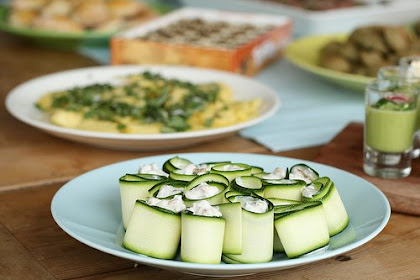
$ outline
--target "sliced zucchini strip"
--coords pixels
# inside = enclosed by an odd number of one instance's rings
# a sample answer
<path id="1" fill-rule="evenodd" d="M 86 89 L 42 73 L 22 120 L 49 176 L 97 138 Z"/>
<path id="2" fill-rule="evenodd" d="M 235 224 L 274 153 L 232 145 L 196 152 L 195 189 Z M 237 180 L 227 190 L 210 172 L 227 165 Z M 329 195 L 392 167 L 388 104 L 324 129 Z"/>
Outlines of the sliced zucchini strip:
<path id="1" fill-rule="evenodd" d="M 307 202 L 320 200 L 329 192 L 331 187 L 334 183 L 327 177 L 321 177 L 309 184 L 304 188 L 302 189 L 302 193 L 303 195 L 302 200 Z"/>
<path id="2" fill-rule="evenodd" d="M 263 180 L 265 186 L 264 191 L 264 197 L 269 198 L 286 199 L 290 200 L 294 200 L 301 201 L 302 197 L 301 189 L 306 186 L 306 182 L 302 180 L 278 179 L 272 179 L 268 180 Z"/>
<path id="3" fill-rule="evenodd" d="M 259 174 L 263 172 L 263 168 L 256 166 L 252 166 L 251 173 L 251 175 L 255 174 Z"/>
<path id="4" fill-rule="evenodd" d="M 150 206 L 146 202 L 138 200 L 135 204 L 132 215 L 123 240 L 123 246 L 132 251 L 152 257 L 164 259 L 174 259 L 176 255 L 181 237 L 181 216 L 178 214 L 171 211 L 154 206 Z"/>
<path id="5" fill-rule="evenodd" d="M 224 195 L 227 202 L 230 202 L 229 197 L 234 196 L 240 195 L 244 195 L 243 193 L 236 191 L 228 190 L 230 191 L 226 191 Z"/>
<path id="6" fill-rule="evenodd" d="M 223 254 L 242 254 L 242 210 L 240 202 L 232 203 L 226 203 L 217 205 L 224 218 L 226 222 L 225 226 L 225 230 L 223 246 Z"/>
<path id="7" fill-rule="evenodd" d="M 274 207 L 279 206 L 286 205 L 297 204 L 301 203 L 301 201 L 291 200 L 286 199 L 270 198 L 265 198 L 267 199 L 271 202 L 273 203 Z"/>
<path id="8" fill-rule="evenodd" d="M 246 164 L 240 163 L 229 163 L 225 164 L 222 164 L 216 165 L 212 167 L 210 172 L 220 174 L 226 177 L 229 181 L 229 182 L 236 178 L 236 177 L 243 176 L 247 176 L 251 175 L 252 170 L 252 166 Z"/>
<path id="9" fill-rule="evenodd" d="M 137 175 L 139 174 L 126 174 L 121 177 L 120 177 L 119 181 L 131 182 L 132 181 L 142 181 L 145 179 L 142 179 L 142 178 Z"/>
<path id="10" fill-rule="evenodd" d="M 201 183 L 215 182 L 221 183 L 225 185 L 228 185 L 229 183 L 228 179 L 225 177 L 223 175 L 210 173 L 211 174 L 206 174 L 198 176 L 198 177 L 193 180 L 187 185 L 186 190 L 189 190 L 195 187 Z"/>
<path id="11" fill-rule="evenodd" d="M 274 222 L 275 227 L 282 245 L 286 253 L 289 258 L 295 258 L 325 246 L 329 243 L 329 239 L 328 228 L 323 209 L 322 203 L 318 202 L 314 202 L 310 203 L 306 203 L 287 209 L 282 213 L 276 214 Z"/>
<path id="12" fill-rule="evenodd" d="M 275 205 L 274 207 L 274 211 L 275 215 L 281 213 L 285 212 L 290 211 L 295 208 L 298 207 L 303 204 L 303 202 L 297 201 L 296 202 L 287 204 Z"/>
<path id="13" fill-rule="evenodd" d="M 324 212 L 327 220 L 329 231 L 330 236 L 334 236 L 344 230 L 347 226 L 349 222 L 349 217 L 339 194 L 334 184 L 333 184 L 329 192 L 322 200 L 324 207 Z"/>
<path id="14" fill-rule="evenodd" d="M 173 170 L 175 171 L 170 172 L 169 178 L 173 180 L 176 180 L 188 182 L 193 180 L 194 179 L 198 177 L 198 175 L 194 174 L 181 174 L 176 171 L 178 170 Z"/>
<path id="15" fill-rule="evenodd" d="M 197 263 L 216 264 L 220 263 L 221 259 L 224 240 L 225 221 L 223 218 L 219 217 L 197 216 L 188 211 L 184 211 L 181 216 L 182 227 L 181 240 L 181 252 L 180 256 L 182 261 Z"/>
<path id="16" fill-rule="evenodd" d="M 273 247 L 273 251 L 276 253 L 285 253 L 284 248 L 281 242 L 276 229 L 274 226 Z"/>
<path id="17" fill-rule="evenodd" d="M 200 164 L 199 166 L 204 167 L 206 167 L 209 171 L 211 168 L 212 167 L 216 165 L 225 164 L 229 164 L 232 162 L 230 161 L 218 161 L 216 162 L 205 162 Z"/>
<path id="18" fill-rule="evenodd" d="M 279 214 L 277 213 L 282 213 L 297 206 L 298 205 L 302 204 L 302 202 L 300 201 L 290 200 L 271 198 L 267 198 L 273 203 L 274 207 L 274 215 Z M 273 248 L 274 252 L 280 253 L 284 253 L 284 248 L 281 242 L 277 232 L 276 228 L 274 228 L 274 235 Z"/>
<path id="19" fill-rule="evenodd" d="M 175 157 L 168 159 L 163 165 L 163 171 L 164 171 L 169 174 L 171 172 L 178 169 L 183 169 L 190 164 L 192 164 L 192 162 L 187 159 L 178 157 L 179 156 L 175 156 Z"/>
<path id="20" fill-rule="evenodd" d="M 333 182 L 327 177 L 322 177 L 312 183 L 318 190 L 312 197 L 304 197 L 302 201 L 321 201 L 324 208 L 324 212 L 327 222 L 330 236 L 334 236 L 344 230 L 347 226 L 349 222 L 349 218 L 343 203 L 337 190 Z"/>
<path id="21" fill-rule="evenodd" d="M 146 181 L 155 181 L 159 182 L 160 181 L 167 180 L 167 177 L 155 174 L 152 174 L 140 173 L 135 175 L 142 179 Z"/>
<path id="22" fill-rule="evenodd" d="M 231 182 L 230 186 L 233 191 L 236 191 L 245 194 L 250 194 L 253 192 L 258 192 L 262 193 L 264 188 L 263 185 L 262 181 L 258 177 L 250 176 L 241 176 L 236 178 Z"/>
<path id="23" fill-rule="evenodd" d="M 251 175 L 259 178 L 262 179 L 262 177 L 266 176 L 270 173 L 264 172 L 260 172 L 258 173 L 254 173 Z"/>
<path id="24" fill-rule="evenodd" d="M 156 184 L 161 181 L 155 180 L 146 180 L 136 175 L 136 176 L 139 181 L 134 181 L 132 176 L 130 173 L 128 177 L 127 175 L 121 177 L 119 181 L 121 201 L 122 213 L 123 222 L 124 228 L 127 228 L 130 217 L 136 201 L 138 199 L 145 200 L 149 195 L 148 190 Z"/>
<path id="25" fill-rule="evenodd" d="M 127 174 L 119 178 L 121 179 L 118 180 L 127 182 L 132 181 L 160 181 L 167 180 L 167 177 L 159 175 L 153 174 L 144 174 L 140 173 L 138 174 Z"/>
<path id="26" fill-rule="evenodd" d="M 245 209 L 242 203 L 242 254 L 225 254 L 226 257 L 236 262 L 245 263 L 256 263 L 267 262 L 271 260 L 273 256 L 273 236 L 274 230 L 273 221 L 274 215 L 273 206 L 271 202 L 257 195 L 253 194 L 248 196 L 233 196 L 229 197 L 229 201 L 243 201 L 249 197 L 258 199 L 264 201 L 267 205 L 267 211 L 264 213 L 257 213 L 251 212 Z"/>
<path id="27" fill-rule="evenodd" d="M 237 261 L 234 260 L 228 257 L 224 254 L 222 256 L 222 261 L 227 264 L 241 264 L 241 262 Z"/>

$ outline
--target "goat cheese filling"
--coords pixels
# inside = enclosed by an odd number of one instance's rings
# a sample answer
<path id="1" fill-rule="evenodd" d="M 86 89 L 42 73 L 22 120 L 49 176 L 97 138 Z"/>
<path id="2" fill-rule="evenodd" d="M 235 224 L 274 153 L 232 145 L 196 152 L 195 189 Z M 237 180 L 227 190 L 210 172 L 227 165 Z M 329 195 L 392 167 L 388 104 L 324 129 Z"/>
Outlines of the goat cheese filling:
<path id="1" fill-rule="evenodd" d="M 313 184 L 309 184 L 311 185 L 306 186 L 301 189 L 302 196 L 308 198 L 312 198 L 314 194 L 315 195 L 318 191 L 317 189 Z"/>
<path id="2" fill-rule="evenodd" d="M 206 167 L 199 166 L 192 164 L 188 164 L 185 168 L 173 171 L 175 172 L 175 173 L 183 175 L 202 175 L 207 173 L 208 171 Z"/>
<path id="3" fill-rule="evenodd" d="M 234 202 L 239 202 L 241 203 L 241 207 L 246 210 L 255 213 L 264 213 L 268 211 L 268 204 L 266 201 L 250 196 L 236 196 L 233 201 Z"/>
<path id="4" fill-rule="evenodd" d="M 292 170 L 294 171 L 289 174 L 289 179 L 296 179 L 305 181 L 308 184 L 312 182 L 312 181 L 316 179 L 317 178 L 313 176 L 315 175 L 309 170 L 303 167 L 296 167 Z"/>
<path id="5" fill-rule="evenodd" d="M 277 168 L 273 170 L 274 171 L 270 173 L 261 177 L 261 179 L 281 179 L 285 178 L 286 174 L 286 172 L 281 168 Z"/>
<path id="6" fill-rule="evenodd" d="M 205 200 L 200 201 L 196 202 L 190 207 L 186 209 L 190 211 L 195 215 L 204 216 L 218 217 L 220 217 L 223 215 L 222 214 L 216 206 L 211 206 L 209 202 Z"/>
<path id="7" fill-rule="evenodd" d="M 221 192 L 222 191 L 218 188 L 213 186 L 208 185 L 207 183 L 203 182 L 186 192 L 185 193 L 185 197 L 189 199 L 195 200 L 200 199 L 205 199 L 213 196 Z"/>
<path id="8" fill-rule="evenodd" d="M 158 167 L 156 163 L 151 163 L 153 164 L 144 164 L 140 165 L 138 172 L 138 173 L 145 174 L 151 174 L 168 177 L 168 174 Z"/>
<path id="9" fill-rule="evenodd" d="M 157 196 L 157 198 L 164 198 L 177 194 L 182 194 L 184 190 L 184 188 L 180 188 L 174 187 L 170 185 L 162 185 L 159 190 Z"/>
<path id="10" fill-rule="evenodd" d="M 160 199 L 152 197 L 148 197 L 147 204 L 152 206 L 156 206 L 165 209 L 172 211 L 176 213 L 180 212 L 186 209 L 186 207 L 182 199 L 182 195 L 175 195 L 174 198 L 170 199 Z"/>
<path id="11" fill-rule="evenodd" d="M 223 165 L 220 170 L 223 171 L 233 171 L 244 170 L 244 168 L 237 165 L 227 164 L 225 165 Z"/>

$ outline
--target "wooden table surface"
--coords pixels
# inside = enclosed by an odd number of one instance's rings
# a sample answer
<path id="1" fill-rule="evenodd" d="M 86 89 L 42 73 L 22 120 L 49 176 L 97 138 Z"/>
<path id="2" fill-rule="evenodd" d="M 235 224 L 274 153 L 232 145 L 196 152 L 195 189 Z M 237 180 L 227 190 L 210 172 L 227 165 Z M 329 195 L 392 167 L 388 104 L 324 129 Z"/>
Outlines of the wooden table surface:
<path id="1" fill-rule="evenodd" d="M 53 221 L 50 211 L 51 200 L 56 191 L 68 180 L 96 167 L 123 160 L 151 155 L 156 153 L 117 151 L 96 148 L 59 139 L 43 133 L 12 118 L 6 111 L 4 105 L 4 98 L 13 87 L 31 78 L 56 71 L 81 67 L 94 66 L 94 62 L 75 53 L 54 51 L 35 47 L 8 35 L 0 32 L 0 233 L 0 279 L 200 279 L 204 278 L 154 268 L 142 265 L 137 266 L 132 262 L 103 253 L 80 243 L 63 232 Z M 392 214 L 390 222 L 381 234 L 370 242 L 342 256 L 288 270 L 246 276 L 239 279 L 420 279 L 420 218 L 401 214 Z M 236 136 L 210 143 L 176 150 L 169 152 L 239 152 L 272 154 L 269 150 L 249 140 Z M 312 160 L 317 156 L 322 147 L 315 147 L 305 149 L 283 152 L 276 155 Z"/>

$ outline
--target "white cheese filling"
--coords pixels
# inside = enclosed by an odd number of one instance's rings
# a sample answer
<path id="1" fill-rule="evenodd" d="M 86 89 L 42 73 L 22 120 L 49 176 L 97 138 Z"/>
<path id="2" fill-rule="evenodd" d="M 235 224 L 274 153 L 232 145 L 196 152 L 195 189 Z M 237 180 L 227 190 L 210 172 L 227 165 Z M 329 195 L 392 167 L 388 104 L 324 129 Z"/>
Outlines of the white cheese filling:
<path id="1" fill-rule="evenodd" d="M 209 202 L 205 200 L 203 200 L 201 201 L 196 202 L 189 208 L 186 209 L 190 211 L 195 215 L 202 216 L 221 217 L 222 215 L 218 208 L 219 207 L 211 206 Z"/>
<path id="2" fill-rule="evenodd" d="M 213 196 L 221 192 L 218 187 L 211 186 L 204 182 L 203 182 L 186 192 L 185 193 L 185 197 L 189 199 L 195 200 L 200 199 L 205 199 Z"/>
<path id="3" fill-rule="evenodd" d="M 296 180 L 282 179 L 269 179 L 264 182 L 266 182 L 272 184 L 295 184 L 299 181 Z"/>
<path id="4" fill-rule="evenodd" d="M 181 188 L 174 187 L 170 185 L 162 185 L 159 190 L 157 196 L 157 198 L 164 198 L 177 194 L 182 194 L 184 190 L 185 189 L 181 187 Z"/>
<path id="5" fill-rule="evenodd" d="M 289 174 L 289 179 L 296 179 L 305 181 L 308 184 L 312 182 L 312 181 L 316 179 L 313 175 L 312 171 L 309 170 L 303 167 L 298 166 L 294 168 L 292 173 Z"/>
<path id="6" fill-rule="evenodd" d="M 286 174 L 286 172 L 281 168 L 277 168 L 273 170 L 274 171 L 270 173 L 261 177 L 261 179 L 281 179 L 285 178 Z"/>
<path id="7" fill-rule="evenodd" d="M 265 201 L 254 197 L 248 196 L 236 196 L 233 201 L 234 202 L 239 202 L 241 203 L 241 207 L 246 210 L 255 213 L 264 213 L 268 211 L 268 203 Z"/>
<path id="8" fill-rule="evenodd" d="M 160 199 L 152 197 L 148 197 L 147 204 L 152 206 L 156 206 L 165 209 L 172 211 L 176 213 L 180 212 L 186 209 L 186 207 L 182 199 L 182 195 L 175 195 L 174 198 L 165 200 L 166 199 Z"/>
<path id="9" fill-rule="evenodd" d="M 183 169 L 179 169 L 174 171 L 175 173 L 183 175 L 202 175 L 206 173 L 208 171 L 206 167 L 197 166 L 193 164 L 189 164 Z"/>
<path id="10" fill-rule="evenodd" d="M 141 164 L 139 168 L 138 173 L 143 174 L 152 174 L 156 175 L 163 176 L 167 177 L 169 175 L 162 170 L 163 169 L 158 168 L 157 164 L 155 163 L 151 163 L 153 164 Z"/>
<path id="11" fill-rule="evenodd" d="M 313 184 L 309 184 L 311 185 L 306 186 L 301 189 L 302 196 L 308 198 L 312 198 L 314 194 L 315 195 L 318 191 L 317 189 Z"/>
<path id="12" fill-rule="evenodd" d="M 237 165 L 227 164 L 225 165 L 223 165 L 220 169 L 220 171 L 234 171 L 242 170 L 246 169 Z"/>
<path id="13" fill-rule="evenodd" d="M 206 164 L 204 163 L 197 166 L 202 169 L 208 171 L 206 172 L 210 172 L 211 168 L 216 165 L 218 164 Z"/>

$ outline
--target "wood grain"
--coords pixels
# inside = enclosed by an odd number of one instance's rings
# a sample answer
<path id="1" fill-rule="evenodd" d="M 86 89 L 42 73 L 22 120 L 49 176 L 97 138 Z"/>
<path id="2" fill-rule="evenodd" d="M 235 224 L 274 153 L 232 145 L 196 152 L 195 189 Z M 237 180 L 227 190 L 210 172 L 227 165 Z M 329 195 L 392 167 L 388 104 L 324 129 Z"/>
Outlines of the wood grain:
<path id="1" fill-rule="evenodd" d="M 40 263 L 34 260 L 30 252 L 24 248 L 8 230 L 4 226 L 0 224 L 0 238 L 1 242 L 0 257 L 0 275 L 1 279 L 6 280 L 19 279 L 26 274 L 25 279 L 55 279 Z"/>
<path id="2" fill-rule="evenodd" d="M 363 156 L 363 124 L 351 123 L 327 145 L 322 148 L 318 156 L 314 160 L 318 162 L 334 166 L 348 171 L 364 178 L 372 183 L 384 192 L 391 204 L 392 211 L 402 213 L 416 215 L 420 215 L 420 159 L 416 159 L 412 161 L 412 172 L 408 177 L 401 179 L 383 179 L 369 176 L 363 172 L 362 168 Z"/>
<path id="3" fill-rule="evenodd" d="M 20 250 L 11 250 L 6 242 L 11 238 L 16 239 L 29 253 L 32 259 L 29 264 L 40 266 L 57 279 L 153 279 L 203 279 L 205 278 L 172 272 L 142 265 L 135 267 L 134 263 L 98 251 L 80 243 L 66 234 L 56 225 L 51 216 L 49 208 L 52 197 L 60 185 L 55 185 L 5 192 L 0 193 L 0 224 L 4 225 L 0 227 L 0 256 L 4 257 L 6 253 L 12 261 L 0 262 L 3 266 L 0 275 L 3 280 L 3 268 L 13 272 L 16 277 L 11 279 L 25 279 L 25 272 L 15 268 L 12 263 L 23 258 Z M 420 269 L 418 265 L 418 257 L 420 253 L 420 229 L 418 225 L 420 218 L 413 216 L 393 214 L 389 224 L 380 235 L 368 243 L 357 249 L 342 256 L 292 269 L 237 278 L 245 279 L 291 280 L 300 279 L 314 280 L 319 279 L 416 279 L 420 274 Z M 2 233 L 2 227 L 6 230 L 7 240 Z"/>
<path id="4" fill-rule="evenodd" d="M 62 279 L 72 278 L 97 273 L 101 273 L 131 268 L 133 264 L 125 260 L 105 254 L 98 254 L 98 251 L 86 246 L 71 238 L 55 224 L 50 213 L 50 202 L 53 195 L 60 185 L 53 186 L 34 188 L 25 191 L 3 192 L 0 196 L 0 221 L 15 237 L 26 248 L 30 251 L 36 261 L 40 262 L 47 270 L 57 278 Z"/>

